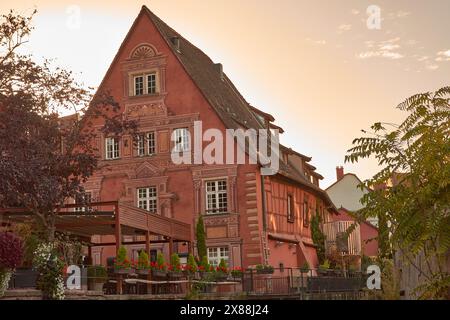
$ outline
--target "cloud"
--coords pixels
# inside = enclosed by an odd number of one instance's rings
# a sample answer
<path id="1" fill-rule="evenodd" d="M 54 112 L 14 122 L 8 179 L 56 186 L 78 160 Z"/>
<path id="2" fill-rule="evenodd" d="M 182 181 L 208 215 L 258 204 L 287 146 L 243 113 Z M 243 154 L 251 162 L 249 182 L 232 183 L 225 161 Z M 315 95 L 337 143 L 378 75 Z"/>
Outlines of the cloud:
<path id="1" fill-rule="evenodd" d="M 427 56 L 420 56 L 422 57 L 418 57 L 417 60 L 418 61 L 420 62 L 428 60 L 430 58 Z"/>
<path id="2" fill-rule="evenodd" d="M 353 25 L 347 24 L 342 24 L 338 26 L 338 34 L 341 34 L 347 31 L 351 30 L 352 26 Z"/>
<path id="3" fill-rule="evenodd" d="M 400 45 L 388 44 L 384 44 L 386 45 L 381 45 L 380 50 L 385 51 L 390 51 L 395 50 L 400 48 Z"/>
<path id="4" fill-rule="evenodd" d="M 316 45 L 325 45 L 327 43 L 326 40 L 315 40 L 310 38 L 306 38 L 304 39 L 308 42 L 310 42 Z"/>
<path id="5" fill-rule="evenodd" d="M 355 9 L 352 9 L 351 12 L 351 14 L 356 15 L 360 14 L 359 13 L 359 10 Z"/>
<path id="6" fill-rule="evenodd" d="M 400 49 L 400 45 L 395 43 L 401 40 L 398 37 L 390 39 L 382 41 L 377 43 L 374 41 L 366 41 L 365 44 L 368 49 L 372 49 L 364 52 L 359 53 L 356 58 L 363 59 L 373 58 L 375 57 L 384 58 L 394 60 L 400 59 L 404 57 L 404 55 L 396 51 Z"/>
<path id="7" fill-rule="evenodd" d="M 431 71 L 437 70 L 439 67 L 438 65 L 434 64 L 428 64 L 426 65 L 426 69 L 427 69 Z"/>
<path id="8" fill-rule="evenodd" d="M 439 51 L 437 54 L 437 59 L 436 57 L 435 61 L 450 61 L 450 48 L 449 50 L 443 51 Z"/>

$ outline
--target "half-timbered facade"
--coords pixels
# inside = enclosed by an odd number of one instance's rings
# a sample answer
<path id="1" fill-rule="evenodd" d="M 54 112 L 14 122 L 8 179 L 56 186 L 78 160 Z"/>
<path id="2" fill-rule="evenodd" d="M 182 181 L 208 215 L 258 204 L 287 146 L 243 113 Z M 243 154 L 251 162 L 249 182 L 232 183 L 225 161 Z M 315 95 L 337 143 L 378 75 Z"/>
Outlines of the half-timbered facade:
<path id="1" fill-rule="evenodd" d="M 99 169 L 85 184 L 87 196 L 93 201 L 118 201 L 125 206 L 138 208 L 150 215 L 158 215 L 189 224 L 195 245 L 195 224 L 200 215 L 204 216 L 209 261 L 215 265 L 223 258 L 232 266 L 253 266 L 257 264 L 270 264 L 276 267 L 296 267 L 307 261 L 311 267 L 317 266 L 317 258 L 311 236 L 309 221 L 312 215 L 321 213 L 326 221 L 336 210 L 327 195 L 319 186 L 320 175 L 310 163 L 311 159 L 284 146 L 280 150 L 280 169 L 276 175 L 261 176 L 259 164 L 196 164 L 175 164 L 171 158 L 171 151 L 193 152 L 194 123 L 201 120 L 203 131 L 213 128 L 225 133 L 225 129 L 282 129 L 273 124 L 274 117 L 248 104 L 224 73 L 221 65 L 213 62 L 210 58 L 171 28 L 144 6 L 119 49 L 99 88 L 109 92 L 119 104 L 124 117 L 138 122 L 138 136 L 136 140 L 127 135 L 116 137 L 99 135 L 96 141 L 100 163 Z M 98 245 L 92 248 L 93 263 L 105 263 L 107 258 L 115 256 L 116 246 L 106 244 L 122 241 L 134 256 L 144 247 L 142 234 L 123 236 L 98 236 L 94 239 Z M 150 255 L 154 257 L 157 251 L 186 253 L 191 249 L 195 254 L 195 246 L 184 242 L 172 243 L 164 236 L 151 236 Z M 97 119 L 92 124 L 100 130 L 104 124 Z"/>

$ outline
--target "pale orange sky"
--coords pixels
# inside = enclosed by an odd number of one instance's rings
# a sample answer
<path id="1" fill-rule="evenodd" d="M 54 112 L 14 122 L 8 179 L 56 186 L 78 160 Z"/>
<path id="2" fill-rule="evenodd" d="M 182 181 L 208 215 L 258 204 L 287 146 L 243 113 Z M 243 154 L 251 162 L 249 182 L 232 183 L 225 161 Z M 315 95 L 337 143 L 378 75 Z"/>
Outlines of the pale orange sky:
<path id="1" fill-rule="evenodd" d="M 35 19 L 35 30 L 26 48 L 36 56 L 56 58 L 56 64 L 73 70 L 86 85 L 97 87 L 143 3 L 158 16 L 211 57 L 216 62 L 222 62 L 225 71 L 249 103 L 275 116 L 277 124 L 286 129 L 281 138 L 283 143 L 302 153 L 313 157 L 312 163 L 325 178 L 320 185 L 326 187 L 335 181 L 335 166 L 344 164 L 344 156 L 353 139 L 360 135 L 360 130 L 377 121 L 400 122 L 405 116 L 394 107 L 405 98 L 415 93 L 432 90 L 450 84 L 450 1 L 390 1 L 336 0 L 311 1 L 289 0 L 229 0 L 225 1 L 177 0 L 128 1 L 112 5 L 110 1 L 44 1 L 17 0 L 0 3 L 1 14 L 12 8 L 27 15 L 36 7 L 39 11 Z M 354 165 L 345 164 L 345 171 L 355 173 L 365 180 L 377 170 L 372 160 Z M 381 8 L 381 30 L 368 30 L 366 8 L 374 3 Z M 79 19 L 73 18 L 79 8 Z"/>

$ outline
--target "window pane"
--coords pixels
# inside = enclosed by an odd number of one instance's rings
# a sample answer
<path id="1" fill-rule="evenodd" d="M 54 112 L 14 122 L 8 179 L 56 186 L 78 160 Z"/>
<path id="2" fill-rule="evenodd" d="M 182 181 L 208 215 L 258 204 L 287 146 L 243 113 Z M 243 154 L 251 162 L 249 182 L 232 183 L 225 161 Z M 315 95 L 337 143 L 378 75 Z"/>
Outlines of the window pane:
<path id="1" fill-rule="evenodd" d="M 148 75 L 147 76 L 147 92 L 148 94 L 152 94 L 156 93 L 156 74 L 150 74 Z"/>
<path id="2" fill-rule="evenodd" d="M 153 132 L 149 132 L 147 135 L 148 153 L 150 155 L 155 154 L 155 133 Z"/>
<path id="3" fill-rule="evenodd" d="M 135 95 L 143 95 L 144 93 L 144 81 L 143 76 L 137 76 L 134 78 L 135 86 Z"/>

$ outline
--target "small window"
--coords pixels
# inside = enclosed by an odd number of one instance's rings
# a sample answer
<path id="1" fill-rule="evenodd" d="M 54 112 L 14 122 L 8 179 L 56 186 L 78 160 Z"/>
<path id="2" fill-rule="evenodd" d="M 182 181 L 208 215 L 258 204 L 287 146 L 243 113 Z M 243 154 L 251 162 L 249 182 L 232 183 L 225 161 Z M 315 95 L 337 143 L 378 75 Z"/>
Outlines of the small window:
<path id="1" fill-rule="evenodd" d="M 305 198 L 303 205 L 303 223 L 304 227 L 308 227 L 309 225 L 309 221 L 310 209 L 309 205 L 308 198 L 306 195 Z"/>
<path id="2" fill-rule="evenodd" d="M 287 221 L 293 223 L 294 221 L 294 216 L 295 218 L 294 212 L 295 214 L 294 207 L 294 200 L 292 195 L 290 193 L 287 197 Z"/>
<path id="3" fill-rule="evenodd" d="M 118 138 L 114 138 L 108 137 L 110 138 L 106 138 L 106 159 L 117 159 L 120 157 L 119 150 L 119 142 Z"/>
<path id="4" fill-rule="evenodd" d="M 76 207 L 75 210 L 77 212 L 84 212 L 90 209 L 86 209 L 89 204 L 91 203 L 92 199 L 92 194 L 89 192 L 84 192 L 84 193 L 77 195 L 76 199 L 75 200 L 75 204 L 80 204 L 80 207 Z"/>
<path id="5" fill-rule="evenodd" d="M 227 184 L 226 180 L 220 180 L 216 181 L 206 181 L 206 214 L 214 214 L 225 213 L 228 211 L 227 204 Z"/>
<path id="6" fill-rule="evenodd" d="M 190 137 L 189 130 L 186 128 L 177 128 L 179 129 L 175 129 L 172 135 L 172 136 L 174 143 L 174 147 L 173 152 L 178 152 L 189 151 L 190 147 Z"/>
<path id="7" fill-rule="evenodd" d="M 145 94 L 144 93 L 144 77 L 142 76 L 135 76 L 134 79 L 134 86 L 135 88 L 134 92 L 136 96 Z"/>
<path id="8" fill-rule="evenodd" d="M 138 207 L 153 213 L 157 213 L 157 190 L 155 186 L 151 186 L 153 187 L 138 188 L 137 191 L 137 195 Z"/>
<path id="9" fill-rule="evenodd" d="M 156 153 L 156 148 L 155 133 L 153 132 L 149 132 L 145 134 L 141 134 L 138 136 L 137 147 L 137 152 L 138 156 L 152 155 Z"/>
<path id="10" fill-rule="evenodd" d="M 228 265 L 229 257 L 228 247 L 209 247 L 207 252 L 208 256 L 208 263 L 215 267 L 217 267 L 220 263 L 221 259 L 223 259 Z"/>
<path id="11" fill-rule="evenodd" d="M 156 74 L 154 73 L 147 75 L 147 94 L 155 94 L 156 92 Z"/>
<path id="12" fill-rule="evenodd" d="M 144 156 L 145 154 L 145 147 L 144 134 L 140 134 L 138 137 L 137 150 L 138 156 Z"/>
<path id="13" fill-rule="evenodd" d="M 155 154 L 156 149 L 155 146 L 156 146 L 155 139 L 155 134 L 154 132 L 151 132 L 147 133 L 147 140 L 148 154 L 151 155 Z"/>

